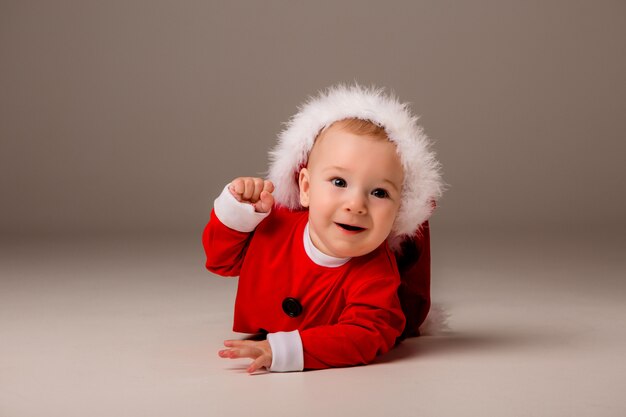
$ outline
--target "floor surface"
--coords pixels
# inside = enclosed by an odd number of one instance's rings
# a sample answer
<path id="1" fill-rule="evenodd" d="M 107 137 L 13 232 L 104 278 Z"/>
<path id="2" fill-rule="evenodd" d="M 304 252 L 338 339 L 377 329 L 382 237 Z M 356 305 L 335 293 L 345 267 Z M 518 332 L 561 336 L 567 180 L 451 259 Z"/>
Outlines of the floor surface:
<path id="1" fill-rule="evenodd" d="M 626 412 L 626 241 L 617 239 L 549 237 L 528 234 L 522 237 L 435 236 L 433 243 L 433 299 L 449 313 L 448 330 L 406 341 L 374 364 L 362 367 L 284 374 L 245 374 L 246 361 L 228 361 L 216 356 L 223 339 L 236 336 L 230 332 L 236 280 L 216 277 L 203 270 L 203 254 L 197 238 L 37 239 L 12 239 L 0 244 L 0 417 L 42 416 L 294 416 L 625 416 Z"/>

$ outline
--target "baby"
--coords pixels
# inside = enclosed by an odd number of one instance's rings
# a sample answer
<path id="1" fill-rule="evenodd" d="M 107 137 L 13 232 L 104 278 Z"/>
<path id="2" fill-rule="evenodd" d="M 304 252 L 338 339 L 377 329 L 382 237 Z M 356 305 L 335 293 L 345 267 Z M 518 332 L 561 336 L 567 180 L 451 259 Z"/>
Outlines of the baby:
<path id="1" fill-rule="evenodd" d="M 405 105 L 381 91 L 356 85 L 331 87 L 307 102 L 291 120 L 272 153 L 269 179 L 243 177 L 234 179 L 216 200 L 202 238 L 209 270 L 222 276 L 239 276 L 233 330 L 263 336 L 266 340 L 227 340 L 219 354 L 222 358 L 249 358 L 253 360 L 247 371 L 251 373 L 263 368 L 278 372 L 367 364 L 379 355 L 389 351 L 401 336 L 416 335 L 429 309 L 429 254 L 427 221 L 442 190 L 438 164 L 429 148 L 428 140 Z"/>

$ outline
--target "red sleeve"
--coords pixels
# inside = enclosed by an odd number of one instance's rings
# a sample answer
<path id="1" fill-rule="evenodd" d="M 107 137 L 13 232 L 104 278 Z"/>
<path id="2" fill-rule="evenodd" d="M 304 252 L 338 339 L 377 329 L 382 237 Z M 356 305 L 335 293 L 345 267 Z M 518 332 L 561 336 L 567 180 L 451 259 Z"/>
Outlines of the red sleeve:
<path id="1" fill-rule="evenodd" d="M 419 235 L 402 243 L 400 253 L 395 254 L 401 279 L 401 284 L 398 292 L 403 311 L 406 317 L 406 325 L 401 337 L 402 339 L 419 335 L 419 327 L 424 321 L 429 312 L 431 303 L 430 294 L 430 263 L 431 265 L 429 224 L 427 220 L 422 226 Z"/>
<path id="2" fill-rule="evenodd" d="M 385 353 L 393 347 L 404 326 L 404 318 L 397 296 L 397 285 L 392 285 L 389 278 L 368 281 L 347 295 L 346 306 L 341 315 L 337 324 L 306 329 L 300 332 L 304 354 L 304 369 L 316 369 L 356 365 L 369 363 L 378 355 Z"/>
<path id="3" fill-rule="evenodd" d="M 214 210 L 212 210 L 210 220 L 204 230 L 202 238 L 203 245 L 206 256 L 206 268 L 212 272 L 222 276 L 238 276 L 243 262 L 252 233 L 240 232 L 229 228 L 222 223 L 215 214 Z"/>

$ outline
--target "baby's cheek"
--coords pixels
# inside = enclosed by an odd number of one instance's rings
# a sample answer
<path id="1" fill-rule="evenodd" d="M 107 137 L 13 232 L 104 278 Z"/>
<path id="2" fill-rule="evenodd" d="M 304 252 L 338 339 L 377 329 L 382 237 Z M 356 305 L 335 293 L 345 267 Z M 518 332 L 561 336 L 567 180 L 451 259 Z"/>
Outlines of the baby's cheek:
<path id="1" fill-rule="evenodd" d="M 389 208 L 383 216 L 384 220 L 383 219 L 384 228 L 388 234 L 390 233 L 392 229 L 396 219 L 398 211 L 396 207 L 395 206 L 390 208 Z"/>

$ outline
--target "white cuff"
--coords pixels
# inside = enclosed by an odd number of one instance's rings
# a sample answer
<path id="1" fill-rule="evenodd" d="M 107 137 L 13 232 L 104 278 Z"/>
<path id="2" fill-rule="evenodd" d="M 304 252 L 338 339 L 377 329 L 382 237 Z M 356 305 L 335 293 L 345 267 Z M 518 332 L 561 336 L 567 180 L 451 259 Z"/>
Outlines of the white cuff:
<path id="1" fill-rule="evenodd" d="M 297 329 L 291 332 L 286 332 L 268 333 L 267 338 L 272 350 L 272 363 L 269 370 L 272 372 L 281 372 L 302 371 L 304 367 L 303 348 L 301 338 Z"/>
<path id="2" fill-rule="evenodd" d="M 264 213 L 260 213 L 256 212 L 252 204 L 240 202 L 232 195 L 228 189 L 231 184 L 227 184 L 220 195 L 215 199 L 213 208 L 218 219 L 226 226 L 234 230 L 247 233 L 251 232 L 257 227 L 260 222 L 268 216 L 270 212 Z"/>

